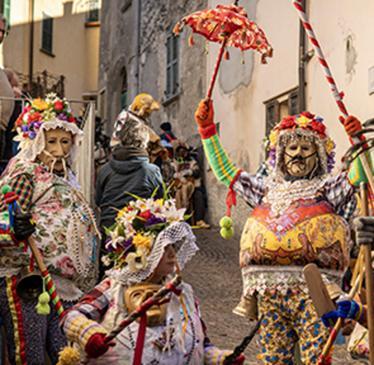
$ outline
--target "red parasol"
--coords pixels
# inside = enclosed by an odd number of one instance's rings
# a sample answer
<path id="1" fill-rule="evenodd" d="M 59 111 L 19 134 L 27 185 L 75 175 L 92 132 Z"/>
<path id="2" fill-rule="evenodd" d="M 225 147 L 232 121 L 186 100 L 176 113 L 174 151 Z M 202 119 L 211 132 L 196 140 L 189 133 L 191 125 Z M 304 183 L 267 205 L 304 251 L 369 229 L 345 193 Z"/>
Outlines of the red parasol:
<path id="1" fill-rule="evenodd" d="M 253 22 L 249 20 L 246 12 L 243 7 L 232 5 L 217 5 L 217 8 L 198 11 L 186 16 L 179 21 L 174 28 L 174 32 L 177 36 L 185 25 L 190 26 L 194 32 L 202 35 L 210 41 L 220 43 L 221 46 L 207 95 L 210 99 L 218 72 L 219 66 L 221 62 L 226 46 L 231 46 L 239 49 L 243 51 L 250 49 L 260 52 L 262 63 L 266 63 L 266 57 L 272 57 L 272 49 L 267 40 L 264 32 Z"/>

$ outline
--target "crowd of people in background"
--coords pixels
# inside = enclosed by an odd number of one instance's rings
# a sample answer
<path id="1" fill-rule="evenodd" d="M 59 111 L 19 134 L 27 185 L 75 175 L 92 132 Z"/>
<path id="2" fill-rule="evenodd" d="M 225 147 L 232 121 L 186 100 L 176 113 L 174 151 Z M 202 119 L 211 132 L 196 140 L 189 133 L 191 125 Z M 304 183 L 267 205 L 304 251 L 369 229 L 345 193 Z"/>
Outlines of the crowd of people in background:
<path id="1" fill-rule="evenodd" d="M 198 162 L 197 151 L 178 138 L 174 132 L 170 122 L 165 122 L 160 125 L 162 132 L 159 136 L 151 126 L 150 117 L 152 113 L 159 110 L 159 103 L 149 94 L 143 93 L 136 96 L 128 109 L 121 111 L 114 124 L 114 131 L 110 141 L 100 129 L 96 135 L 98 149 L 97 162 L 96 204 L 101 212 L 100 224 L 102 228 L 111 226 L 118 210 L 136 197 L 146 198 L 151 196 L 160 197 L 167 191 L 170 197 L 176 198 L 176 204 L 179 209 L 184 208 L 191 217 L 190 221 L 193 226 L 201 228 L 210 228 L 205 219 L 207 200 L 202 175 L 202 167 Z M 106 141 L 106 146 L 110 145 L 110 153 L 104 154 L 107 160 L 105 164 L 100 163 L 103 159 L 104 145 L 101 141 Z"/>

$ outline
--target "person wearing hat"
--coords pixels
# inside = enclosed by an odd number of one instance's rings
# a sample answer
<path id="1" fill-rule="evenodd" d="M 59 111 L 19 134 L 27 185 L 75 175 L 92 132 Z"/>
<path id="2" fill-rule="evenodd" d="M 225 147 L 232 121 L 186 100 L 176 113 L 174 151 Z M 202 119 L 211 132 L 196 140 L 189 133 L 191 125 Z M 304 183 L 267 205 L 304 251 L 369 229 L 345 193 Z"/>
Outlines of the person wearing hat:
<path id="1" fill-rule="evenodd" d="M 308 112 L 285 117 L 272 130 L 268 139 L 268 176 L 254 175 L 239 169 L 231 162 L 220 143 L 214 122 L 213 104 L 211 100 L 202 100 L 196 110 L 195 117 L 207 158 L 218 180 L 229 188 L 227 199 L 227 216 L 221 220 L 221 232 L 224 237 L 232 237 L 233 231 L 230 210 L 238 194 L 250 205 L 254 207 L 245 225 L 240 242 L 240 263 L 243 281 L 243 298 L 234 312 L 253 319 L 257 317 L 257 311 L 263 316 L 260 336 L 261 352 L 259 357 L 264 364 L 292 364 L 295 345 L 299 342 L 302 361 L 306 364 L 317 364 L 321 350 L 329 334 L 318 317 L 308 293 L 302 270 L 305 265 L 312 262 L 318 265 L 325 282 L 330 286 L 339 283 L 348 265 L 351 242 L 348 220 L 352 215 L 356 205 L 355 190 L 348 180 L 346 170 L 334 175 L 330 174 L 334 164 L 334 143 L 328 136 L 322 119 Z M 360 122 L 353 116 L 343 121 L 348 134 L 352 135 L 361 128 Z"/>
<path id="2" fill-rule="evenodd" d="M 184 208 L 193 214 L 195 225 L 200 228 L 211 228 L 204 220 L 205 212 L 205 198 L 203 193 L 200 168 L 197 162 L 191 154 L 191 148 L 185 143 L 179 140 L 175 140 L 173 143 L 174 153 L 174 158 L 172 162 L 172 166 L 174 171 L 173 180 L 173 185 L 175 197 L 178 208 Z"/>
<path id="3" fill-rule="evenodd" d="M 177 138 L 174 134 L 172 130 L 172 126 L 170 122 L 165 122 L 160 125 L 160 129 L 164 132 L 160 135 L 161 140 L 171 143 L 176 140 L 177 140 Z"/>
<path id="4" fill-rule="evenodd" d="M 225 359 L 232 352 L 219 349 L 212 344 L 207 337 L 205 327 L 202 321 L 198 304 L 192 287 L 183 281 L 176 287 L 170 284 L 173 276 L 181 271 L 198 250 L 191 227 L 184 221 L 185 209 L 178 210 L 173 199 L 140 199 L 131 202 L 118 212 L 115 225 L 110 232 L 110 240 L 106 246 L 109 254 L 103 259 L 114 266 L 107 273 L 107 278 L 77 304 L 68 311 L 61 324 L 69 340 L 73 342 L 80 353 L 80 361 L 89 365 L 114 364 L 204 365 L 222 365 Z M 139 307 L 162 287 L 168 287 L 172 291 L 157 305 L 152 306 L 145 312 L 141 312 Z M 142 317 L 126 326 L 117 327 L 128 314 L 138 310 Z M 240 355 L 230 364 L 237 365 L 244 364 L 244 355 Z M 113 331 L 118 334 L 112 341 L 106 341 L 105 337 Z"/>
<path id="5" fill-rule="evenodd" d="M 45 265 L 52 277 L 58 294 L 66 306 L 79 299 L 85 291 L 89 290 L 96 284 L 99 239 L 93 212 L 83 196 L 71 167 L 76 155 L 83 133 L 78 127 L 67 101 L 58 97 L 54 94 L 50 94 L 44 99 L 35 99 L 28 103 L 15 123 L 21 150 L 9 163 L 1 179 L 1 185 L 9 185 L 17 195 L 19 209 L 14 218 L 14 232 L 13 241 L 0 241 L 0 313 L 6 329 L 8 352 L 10 364 L 46 364 L 46 352 L 51 362 L 56 364 L 59 352 L 66 342 L 65 338 L 58 325 L 57 311 L 53 308 L 50 314 L 40 312 L 35 308 L 41 289 L 38 285 L 33 292 L 26 286 L 26 295 L 22 295 L 19 285 L 19 277 L 25 269 L 32 271 L 36 265 L 28 250 L 21 249 L 23 244 L 31 237 L 40 251 Z M 0 200 L 0 212 L 7 211 L 8 207 Z"/>
<path id="6" fill-rule="evenodd" d="M 147 126 L 142 122 L 136 119 L 129 119 L 122 127 L 118 135 L 121 142 L 115 146 L 111 160 L 104 165 L 99 172 L 96 184 L 96 204 L 100 209 L 100 225 L 104 233 L 104 227 L 108 228 L 114 224 L 118 210 L 137 197 L 148 198 L 155 194 L 156 197 L 163 197 L 163 181 L 159 167 L 151 163 L 147 149 L 149 142 L 149 132 Z"/>

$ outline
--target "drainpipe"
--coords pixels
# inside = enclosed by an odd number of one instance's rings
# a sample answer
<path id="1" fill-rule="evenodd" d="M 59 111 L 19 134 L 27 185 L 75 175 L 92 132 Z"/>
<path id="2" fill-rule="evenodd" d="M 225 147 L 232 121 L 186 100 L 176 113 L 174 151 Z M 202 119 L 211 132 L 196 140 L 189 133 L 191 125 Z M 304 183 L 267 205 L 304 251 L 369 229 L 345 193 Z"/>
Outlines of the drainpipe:
<path id="1" fill-rule="evenodd" d="M 141 41 L 141 10 L 142 4 L 141 0 L 138 0 L 137 16 L 137 20 L 136 45 L 136 78 L 137 78 L 136 82 L 136 86 L 137 94 L 139 94 L 140 90 L 140 61 Z"/>
<path id="2" fill-rule="evenodd" d="M 306 78 L 306 72 L 305 67 L 307 62 L 306 43 L 306 35 L 305 30 L 301 21 L 300 20 L 299 37 L 299 66 L 298 70 L 299 86 L 298 94 L 299 104 L 299 112 L 306 111 L 306 88 L 305 84 Z M 302 0 L 301 3 L 302 6 L 306 13 L 307 0 Z"/>
<path id="3" fill-rule="evenodd" d="M 29 92 L 31 92 L 32 85 L 33 71 L 33 58 L 34 38 L 34 0 L 30 0 L 29 5 L 29 9 L 30 29 L 29 50 L 29 78 L 28 82 L 29 86 Z"/>

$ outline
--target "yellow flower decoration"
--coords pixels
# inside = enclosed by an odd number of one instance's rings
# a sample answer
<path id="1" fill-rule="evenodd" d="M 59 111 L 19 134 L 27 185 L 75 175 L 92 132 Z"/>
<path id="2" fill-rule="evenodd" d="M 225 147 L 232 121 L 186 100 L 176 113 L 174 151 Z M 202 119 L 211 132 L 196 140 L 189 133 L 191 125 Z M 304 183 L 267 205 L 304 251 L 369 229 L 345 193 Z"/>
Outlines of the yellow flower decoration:
<path id="1" fill-rule="evenodd" d="M 145 236 L 139 233 L 135 235 L 133 239 L 133 243 L 136 248 L 140 247 L 144 247 L 148 250 L 150 250 L 152 245 L 152 238 L 148 236 Z"/>
<path id="2" fill-rule="evenodd" d="M 117 216 L 118 218 L 122 218 L 128 211 L 127 207 L 126 207 L 122 209 L 118 212 Z"/>
<path id="3" fill-rule="evenodd" d="M 335 147 L 335 143 L 333 142 L 331 138 L 328 138 L 325 144 L 326 153 L 329 154 L 332 152 Z"/>
<path id="4" fill-rule="evenodd" d="M 269 138 L 270 146 L 272 147 L 276 145 L 278 137 L 278 131 L 274 130 L 272 130 L 269 136 Z"/>
<path id="5" fill-rule="evenodd" d="M 297 123 L 299 127 L 303 128 L 307 126 L 311 121 L 311 120 L 306 117 L 302 115 L 301 117 L 300 115 L 300 117 L 296 119 L 296 123 Z"/>
<path id="6" fill-rule="evenodd" d="M 41 99 L 42 98 L 37 98 L 32 101 L 32 107 L 40 111 L 42 111 L 48 109 L 48 103 Z"/>

